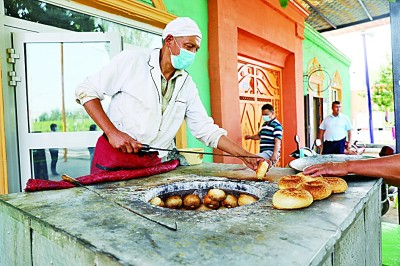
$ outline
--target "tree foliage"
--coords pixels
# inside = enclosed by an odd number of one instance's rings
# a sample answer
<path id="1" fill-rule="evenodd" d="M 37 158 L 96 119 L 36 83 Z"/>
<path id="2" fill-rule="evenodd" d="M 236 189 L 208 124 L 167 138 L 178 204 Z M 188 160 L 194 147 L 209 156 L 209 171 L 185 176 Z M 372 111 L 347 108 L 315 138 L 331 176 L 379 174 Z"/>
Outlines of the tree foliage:
<path id="1" fill-rule="evenodd" d="M 95 23 L 95 19 L 93 17 L 80 13 L 65 9 L 36 0 L 4 0 L 5 12 L 6 15 L 30 21 L 48 25 L 69 30 L 81 32 L 89 32 L 100 31 L 100 27 Z"/>
<path id="2" fill-rule="evenodd" d="M 388 57 L 386 64 L 381 66 L 379 73 L 378 79 L 372 87 L 372 100 L 375 105 L 379 111 L 393 111 L 394 109 L 393 87 L 392 64 L 391 60 Z"/>

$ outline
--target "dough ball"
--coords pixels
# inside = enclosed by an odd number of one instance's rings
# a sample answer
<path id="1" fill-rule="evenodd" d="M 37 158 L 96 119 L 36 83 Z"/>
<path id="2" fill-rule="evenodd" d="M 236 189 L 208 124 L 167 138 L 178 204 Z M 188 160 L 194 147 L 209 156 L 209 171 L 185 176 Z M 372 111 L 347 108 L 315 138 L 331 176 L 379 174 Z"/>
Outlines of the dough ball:
<path id="1" fill-rule="evenodd" d="M 193 194 L 189 194 L 185 196 L 183 200 L 183 206 L 187 209 L 193 210 L 198 208 L 201 204 L 201 201 L 198 195 Z"/>
<path id="2" fill-rule="evenodd" d="M 307 207 L 311 205 L 313 201 L 313 197 L 308 191 L 300 189 L 292 188 L 287 188 L 289 189 L 285 189 L 279 190 L 274 194 L 272 199 L 273 207 L 277 209 L 284 209 L 284 210 L 304 208 Z"/>
<path id="3" fill-rule="evenodd" d="M 219 202 L 224 200 L 226 198 L 226 194 L 225 191 L 224 191 L 220 189 L 210 189 L 207 194 L 210 198 L 214 200 L 219 201 Z"/>
<path id="4" fill-rule="evenodd" d="M 212 209 L 218 209 L 220 205 L 220 202 L 211 198 L 208 194 L 203 197 L 203 204 L 208 207 Z"/>
<path id="5" fill-rule="evenodd" d="M 157 196 L 157 197 L 152 198 L 149 202 L 150 204 L 161 207 L 165 207 L 165 203 L 164 202 L 161 198 Z"/>
<path id="6" fill-rule="evenodd" d="M 314 200 L 321 200 L 326 198 L 330 196 L 332 192 L 332 190 L 327 182 L 325 182 L 320 179 L 317 180 L 300 183 L 297 187 L 297 188 L 306 190 L 312 195 Z"/>
<path id="7" fill-rule="evenodd" d="M 343 179 L 339 177 L 326 177 L 322 179 L 322 180 L 328 183 L 330 186 L 332 190 L 332 193 L 342 193 L 346 191 L 348 187 L 348 186 L 347 182 Z"/>
<path id="8" fill-rule="evenodd" d="M 174 195 L 176 196 L 171 196 L 166 199 L 165 203 L 166 207 L 174 209 L 179 209 L 182 205 L 182 198 L 178 195 Z"/>
<path id="9" fill-rule="evenodd" d="M 202 204 L 195 210 L 198 211 L 207 211 L 212 210 L 212 209 L 203 204 Z"/>
<path id="10" fill-rule="evenodd" d="M 254 197 L 246 194 L 240 194 L 238 201 L 238 205 L 241 206 L 247 205 L 253 203 L 257 201 L 257 198 Z"/>
<path id="11" fill-rule="evenodd" d="M 234 208 L 238 206 L 238 200 L 236 196 L 229 194 L 228 194 L 225 200 L 222 201 L 222 206 L 226 207 L 227 208 Z"/>

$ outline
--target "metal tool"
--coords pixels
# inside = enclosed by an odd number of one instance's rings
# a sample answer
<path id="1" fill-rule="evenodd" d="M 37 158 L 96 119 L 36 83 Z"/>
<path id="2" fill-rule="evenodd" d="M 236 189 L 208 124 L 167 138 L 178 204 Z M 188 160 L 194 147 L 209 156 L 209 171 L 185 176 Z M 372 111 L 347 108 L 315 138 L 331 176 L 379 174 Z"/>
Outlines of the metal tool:
<path id="1" fill-rule="evenodd" d="M 94 193 L 100 197 L 108 202 L 115 204 L 139 216 L 157 224 L 174 231 L 177 231 L 177 226 L 176 221 L 174 227 L 168 225 L 158 221 L 152 219 L 118 202 L 110 199 L 101 194 L 95 190 L 86 186 L 82 184 L 77 180 L 65 174 L 61 176 L 63 180 L 73 184 L 84 188 Z"/>
<path id="2" fill-rule="evenodd" d="M 173 152 L 186 153 L 199 154 L 206 155 L 223 156 L 241 158 L 260 158 L 260 156 L 247 156 L 235 155 L 225 154 L 221 154 L 206 152 L 192 151 L 180 150 L 175 148 L 173 149 L 169 149 L 152 147 L 147 144 L 141 144 L 143 152 L 144 151 L 152 150 L 163 151 Z"/>

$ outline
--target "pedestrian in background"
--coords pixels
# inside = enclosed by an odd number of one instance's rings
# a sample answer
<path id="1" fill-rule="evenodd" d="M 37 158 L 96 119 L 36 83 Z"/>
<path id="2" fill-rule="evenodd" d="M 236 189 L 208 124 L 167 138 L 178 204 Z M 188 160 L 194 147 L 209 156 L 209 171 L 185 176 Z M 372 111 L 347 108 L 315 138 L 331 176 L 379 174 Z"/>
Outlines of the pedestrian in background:
<path id="1" fill-rule="evenodd" d="M 351 144 L 351 131 L 352 127 L 349 119 L 345 114 L 340 113 L 341 107 L 340 101 L 334 101 L 332 104 L 332 113 L 323 120 L 319 128 L 319 133 L 318 138 L 323 140 L 322 154 L 344 154 L 345 150 L 350 148 Z M 347 142 L 345 141 L 347 136 Z M 322 147 L 318 146 L 320 148 Z"/>
<path id="2" fill-rule="evenodd" d="M 56 167 L 58 160 L 58 148 L 50 148 L 49 150 L 51 158 L 51 169 L 52 175 L 59 175 L 56 169 Z M 53 123 L 50 126 L 51 133 L 52 132 L 56 132 L 57 130 L 57 125 Z"/>
<path id="3" fill-rule="evenodd" d="M 260 140 L 260 153 L 256 154 L 266 159 L 270 160 L 274 163 L 279 160 L 281 146 L 282 136 L 283 129 L 281 123 L 277 119 L 274 114 L 274 107 L 270 104 L 264 104 L 261 109 L 262 109 L 262 117 L 264 122 L 258 134 L 252 135 L 246 135 L 245 138 L 247 140 Z"/>

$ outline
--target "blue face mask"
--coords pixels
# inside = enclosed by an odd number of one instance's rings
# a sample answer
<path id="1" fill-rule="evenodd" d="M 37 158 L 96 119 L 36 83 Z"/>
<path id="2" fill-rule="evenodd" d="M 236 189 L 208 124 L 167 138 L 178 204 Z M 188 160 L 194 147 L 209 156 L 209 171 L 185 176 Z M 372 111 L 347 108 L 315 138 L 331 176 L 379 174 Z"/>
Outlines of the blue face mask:
<path id="1" fill-rule="evenodd" d="M 196 54 L 185 49 L 180 47 L 179 46 L 175 39 L 174 39 L 180 49 L 180 51 L 179 55 L 173 55 L 170 49 L 171 55 L 171 61 L 174 68 L 177 69 L 181 70 L 186 69 L 191 66 L 194 61 L 195 57 Z"/>
<path id="2" fill-rule="evenodd" d="M 262 117 L 265 122 L 269 122 L 271 120 L 270 116 L 264 115 Z"/>

